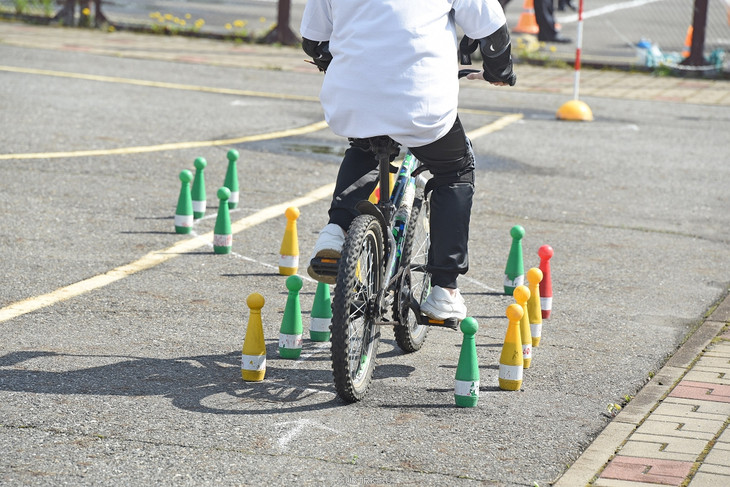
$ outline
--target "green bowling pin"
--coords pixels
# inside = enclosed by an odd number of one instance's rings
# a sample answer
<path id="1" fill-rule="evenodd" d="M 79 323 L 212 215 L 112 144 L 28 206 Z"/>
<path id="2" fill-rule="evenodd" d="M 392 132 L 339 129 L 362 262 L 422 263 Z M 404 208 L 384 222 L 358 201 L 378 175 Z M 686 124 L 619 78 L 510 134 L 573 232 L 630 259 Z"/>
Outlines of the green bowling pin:
<path id="1" fill-rule="evenodd" d="M 228 205 L 229 209 L 233 209 L 237 207 L 239 200 L 239 188 L 237 168 L 237 161 L 239 158 L 238 150 L 232 149 L 227 152 L 228 165 L 224 183 L 224 186 L 230 190 L 230 196 L 228 200 Z"/>
<path id="2" fill-rule="evenodd" d="M 510 234 L 512 238 L 512 242 L 505 270 L 504 283 L 504 293 L 512 296 L 516 287 L 524 284 L 524 268 L 522 246 L 521 241 L 525 234 L 524 227 L 517 225 L 511 228 Z"/>
<path id="3" fill-rule="evenodd" d="M 194 219 L 200 219 L 205 215 L 206 209 L 206 194 L 205 187 L 204 170 L 207 165 L 207 161 L 204 158 L 200 157 L 195 159 L 194 164 L 196 170 L 191 192 L 192 200 L 193 215 Z"/>
<path id="4" fill-rule="evenodd" d="M 474 407 L 477 405 L 479 393 L 479 371 L 475 339 L 475 335 L 478 330 L 478 325 L 476 320 L 471 317 L 467 317 L 461 323 L 460 328 L 464 335 L 455 377 L 455 404 L 460 407 Z"/>
<path id="5" fill-rule="evenodd" d="M 179 175 L 181 186 L 174 220 L 175 230 L 177 234 L 186 234 L 191 233 L 193 225 L 193 211 L 191 197 L 190 183 L 193 177 L 192 172 L 188 170 L 183 170 Z"/>
<path id="6" fill-rule="evenodd" d="M 214 231 L 213 245 L 215 254 L 226 254 L 231 252 L 232 244 L 232 235 L 229 209 L 227 203 L 231 193 L 227 187 L 220 187 L 217 192 L 217 196 L 220 201 Z"/>
<path id="7" fill-rule="evenodd" d="M 288 290 L 286 305 L 280 328 L 279 347 L 279 354 L 281 358 L 296 359 L 300 357 L 302 346 L 302 322 L 299 292 L 303 284 L 301 277 L 297 275 L 291 275 L 286 280 L 286 286 Z"/>
<path id="8" fill-rule="evenodd" d="M 319 281 L 317 287 L 311 312 L 310 331 L 310 340 L 318 342 L 327 342 L 330 338 L 330 328 L 332 315 L 330 289 L 328 284 Z"/>

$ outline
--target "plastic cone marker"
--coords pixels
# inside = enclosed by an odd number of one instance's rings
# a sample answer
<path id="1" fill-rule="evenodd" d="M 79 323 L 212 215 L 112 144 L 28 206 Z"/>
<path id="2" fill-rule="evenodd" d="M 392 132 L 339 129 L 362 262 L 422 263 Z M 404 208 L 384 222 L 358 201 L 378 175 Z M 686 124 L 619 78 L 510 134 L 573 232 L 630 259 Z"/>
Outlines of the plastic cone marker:
<path id="1" fill-rule="evenodd" d="M 192 206 L 194 219 L 199 219 L 205 217 L 206 207 L 206 194 L 205 185 L 204 170 L 207 165 L 207 161 L 201 157 L 195 158 L 194 165 L 196 170 L 192 188 Z"/>
<path id="2" fill-rule="evenodd" d="M 543 277 L 539 286 L 542 315 L 542 319 L 547 319 L 551 316 L 553 294 L 552 285 L 550 260 L 554 254 L 552 247 L 548 245 L 543 245 L 538 250 L 538 255 L 540 259 L 539 269 L 542 271 Z"/>
<path id="3" fill-rule="evenodd" d="M 681 53 L 682 58 L 688 58 L 690 55 L 692 43 L 693 31 L 693 27 L 694 26 L 690 25 L 687 31 L 686 37 L 685 38 L 684 47 Z M 729 9 L 729 20 L 730 22 L 730 11 Z M 730 3 L 727 5 L 730 10 Z"/>
<path id="4" fill-rule="evenodd" d="M 265 302 L 264 297 L 258 293 L 251 293 L 247 299 L 247 305 L 250 310 L 249 318 L 242 350 L 241 372 L 243 380 L 248 381 L 261 381 L 265 378 L 266 364 L 266 351 L 261 314 L 261 310 Z"/>
<path id="5" fill-rule="evenodd" d="M 302 321 L 299 294 L 303 284 L 302 279 L 296 275 L 292 275 L 286 279 L 286 285 L 288 292 L 286 305 L 280 329 L 279 344 L 279 354 L 281 358 L 296 359 L 300 357 L 302 346 Z"/>
<path id="6" fill-rule="evenodd" d="M 310 340 L 318 342 L 327 342 L 330 338 L 330 330 L 332 315 L 330 290 L 328 284 L 319 281 L 317 287 L 311 312 L 310 331 Z"/>
<path id="7" fill-rule="evenodd" d="M 467 317 L 461 323 L 460 328 L 464 335 L 455 376 L 455 383 L 454 396 L 456 405 L 462 407 L 473 407 L 477 405 L 479 394 L 479 385 L 480 381 L 477 354 L 475 340 L 475 335 L 478 330 L 478 325 L 476 320 L 471 317 Z"/>
<path id="8" fill-rule="evenodd" d="M 299 255 L 298 238 L 296 221 L 300 215 L 299 209 L 295 207 L 290 207 L 286 209 L 285 214 L 287 221 L 283 239 L 280 249 L 280 255 L 278 265 L 280 274 L 288 276 L 296 274 L 299 263 Z"/>
<path id="9" fill-rule="evenodd" d="M 505 270 L 504 283 L 504 290 L 505 294 L 512 295 L 516 287 L 524 284 L 524 269 L 522 245 L 521 241 L 525 234 L 524 227 L 517 225 L 511 228 L 510 233 L 512 240 L 511 246 Z"/>
<path id="10" fill-rule="evenodd" d="M 557 118 L 561 120 L 572 121 L 593 121 L 594 117 L 591 109 L 586 103 L 580 100 L 573 99 L 566 102 L 559 108 L 556 114 Z"/>
<path id="11" fill-rule="evenodd" d="M 527 304 L 530 297 L 530 292 L 527 286 L 522 285 L 515 288 L 514 294 L 514 298 L 517 304 L 521 306 L 523 310 L 523 314 L 520 321 L 520 333 L 523 355 L 523 368 L 526 369 L 530 368 L 532 357 L 532 338 Z"/>
<path id="12" fill-rule="evenodd" d="M 543 278 L 543 272 L 538 268 L 530 268 L 527 272 L 528 287 L 530 291 L 530 296 L 528 300 L 527 307 L 529 315 L 530 328 L 533 348 L 539 346 L 542 330 L 542 312 L 541 308 L 539 286 Z"/>
<path id="13" fill-rule="evenodd" d="M 179 234 L 187 234 L 192 231 L 193 223 L 193 211 L 191 197 L 190 183 L 193 177 L 192 172 L 188 170 L 184 170 L 179 173 L 179 178 L 181 182 L 181 186 L 174 221 L 175 231 Z"/>
<path id="14" fill-rule="evenodd" d="M 220 201 L 214 230 L 213 245 L 215 254 L 225 254 L 230 253 L 232 246 L 232 234 L 230 216 L 227 201 L 230 196 L 230 190 L 226 187 L 220 187 L 217 192 L 217 196 Z"/>
<path id="15" fill-rule="evenodd" d="M 500 389 L 514 391 L 520 389 L 522 385 L 523 373 L 523 357 L 521 345 L 520 328 L 520 321 L 523 315 L 522 307 L 518 304 L 514 303 L 507 307 L 506 314 L 509 322 L 503 346 L 500 357 L 498 382 Z"/>
<path id="16" fill-rule="evenodd" d="M 525 0 L 523 4 L 523 10 L 518 20 L 518 24 L 511 31 L 515 33 L 532 34 L 537 35 L 539 32 L 539 26 L 537 25 L 534 8 L 534 0 Z"/>
<path id="17" fill-rule="evenodd" d="M 239 158 L 238 150 L 232 149 L 227 152 L 228 165 L 224 183 L 224 186 L 230 190 L 230 196 L 228 200 L 228 208 L 233 209 L 237 207 L 239 200 L 239 186 L 237 168 L 237 162 Z"/>
<path id="18" fill-rule="evenodd" d="M 580 80 L 583 22 L 583 0 L 579 0 L 576 51 L 574 67 L 574 76 L 573 99 L 563 104 L 556 113 L 556 118 L 560 120 L 575 121 L 593 121 L 593 114 L 589 106 L 584 102 L 579 100 L 579 90 Z"/>

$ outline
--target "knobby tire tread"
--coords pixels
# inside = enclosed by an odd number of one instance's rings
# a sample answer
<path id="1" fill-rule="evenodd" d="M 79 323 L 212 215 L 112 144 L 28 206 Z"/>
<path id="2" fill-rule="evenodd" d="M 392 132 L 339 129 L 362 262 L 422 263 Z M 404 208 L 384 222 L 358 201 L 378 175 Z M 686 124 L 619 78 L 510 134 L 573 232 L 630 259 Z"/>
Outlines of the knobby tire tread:
<path id="1" fill-rule="evenodd" d="M 356 388 L 351 375 L 349 356 L 350 341 L 348 324 L 350 320 L 351 306 L 353 299 L 352 290 L 357 282 L 356 269 L 368 232 L 373 232 L 376 238 L 379 252 L 374 254 L 375 264 L 380 274 L 379 280 L 382 287 L 383 236 L 379 222 L 372 215 L 360 215 L 352 223 L 348 231 L 340 262 L 340 268 L 338 274 L 332 303 L 333 313 L 331 328 L 331 338 L 332 364 L 335 387 L 339 396 L 347 402 L 356 402 L 363 398 L 370 382 L 375 365 L 379 335 L 379 330 L 372 331 L 375 345 L 368 366 L 368 370 L 361 386 Z"/>

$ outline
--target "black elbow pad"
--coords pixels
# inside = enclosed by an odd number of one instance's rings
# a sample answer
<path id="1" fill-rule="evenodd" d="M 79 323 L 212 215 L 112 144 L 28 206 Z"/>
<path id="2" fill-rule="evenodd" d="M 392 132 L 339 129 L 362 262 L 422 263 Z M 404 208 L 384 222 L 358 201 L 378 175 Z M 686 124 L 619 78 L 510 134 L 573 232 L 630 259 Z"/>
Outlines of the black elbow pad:
<path id="1" fill-rule="evenodd" d="M 505 24 L 492 34 L 479 40 L 480 48 L 483 58 L 494 58 L 503 54 L 506 50 L 510 49 L 510 34 L 506 24 Z"/>
<path id="2" fill-rule="evenodd" d="M 493 82 L 502 82 L 512 86 L 516 83 L 516 76 L 513 71 L 513 67 L 511 53 L 510 34 L 505 24 L 493 34 L 479 40 L 480 50 L 482 54 L 483 68 L 484 72 L 483 76 L 486 81 Z"/>

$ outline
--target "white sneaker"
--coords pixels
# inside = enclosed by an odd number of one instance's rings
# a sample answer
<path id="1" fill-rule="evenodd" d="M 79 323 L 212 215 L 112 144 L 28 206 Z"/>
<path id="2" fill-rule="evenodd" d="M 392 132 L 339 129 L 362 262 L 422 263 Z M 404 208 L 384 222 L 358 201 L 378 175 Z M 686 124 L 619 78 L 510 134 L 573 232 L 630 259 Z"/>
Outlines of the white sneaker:
<path id="1" fill-rule="evenodd" d="M 345 232 L 339 225 L 330 223 L 325 226 L 320 232 L 317 240 L 315 244 L 307 271 L 310 276 L 317 281 L 331 284 L 335 284 L 337 264 L 327 263 L 322 264 L 321 259 L 336 261 L 340 259 L 345 239 Z M 314 258 L 318 259 L 313 264 L 313 262 Z"/>
<path id="2" fill-rule="evenodd" d="M 421 305 L 421 312 L 426 315 L 437 320 L 445 320 L 453 318 L 459 321 L 463 320 L 466 316 L 466 307 L 465 302 L 458 289 L 456 289 L 456 293 L 453 297 L 450 292 L 439 286 L 433 286 L 431 291 L 427 298 Z"/>

